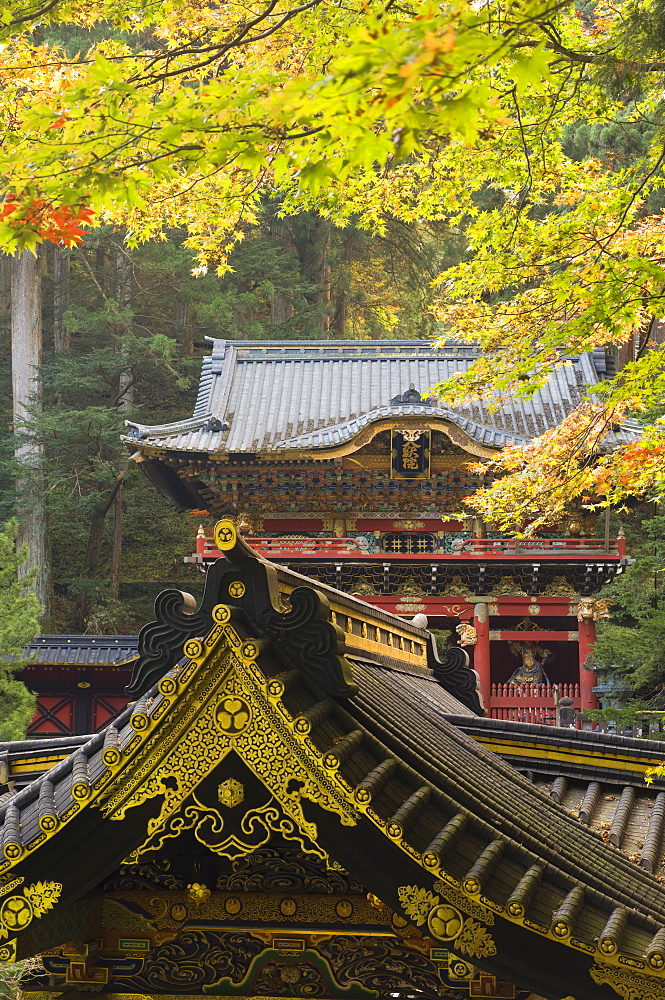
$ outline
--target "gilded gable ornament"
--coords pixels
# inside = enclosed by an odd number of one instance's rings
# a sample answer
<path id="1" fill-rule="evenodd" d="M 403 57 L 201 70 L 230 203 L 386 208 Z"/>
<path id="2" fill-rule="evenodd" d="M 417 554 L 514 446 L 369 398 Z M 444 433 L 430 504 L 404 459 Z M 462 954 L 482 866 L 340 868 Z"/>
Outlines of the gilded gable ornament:
<path id="1" fill-rule="evenodd" d="M 221 804 L 229 808 L 233 808 L 244 801 L 244 788 L 242 783 L 233 778 L 229 778 L 218 785 L 218 799 Z"/>
<path id="2" fill-rule="evenodd" d="M 472 591 L 469 584 L 462 579 L 461 575 L 457 574 L 452 577 L 449 583 L 446 582 L 443 587 L 443 593 L 450 596 L 464 597 Z"/>
<path id="3" fill-rule="evenodd" d="M 418 584 L 413 577 L 409 577 L 395 591 L 396 595 L 403 596 L 421 596 L 426 594 L 426 590 Z"/>

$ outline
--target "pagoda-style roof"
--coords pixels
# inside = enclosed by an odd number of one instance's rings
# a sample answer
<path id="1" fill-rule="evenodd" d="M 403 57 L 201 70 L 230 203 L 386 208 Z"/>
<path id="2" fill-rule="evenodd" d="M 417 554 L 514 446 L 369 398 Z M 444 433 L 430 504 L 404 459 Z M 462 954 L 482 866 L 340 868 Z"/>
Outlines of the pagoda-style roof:
<path id="1" fill-rule="evenodd" d="M 562 358 L 544 387 L 528 398 L 493 398 L 447 407 L 429 393 L 434 386 L 467 371 L 480 354 L 479 347 L 448 345 L 436 348 L 424 341 L 255 341 L 241 342 L 212 340 L 212 354 L 204 359 L 198 398 L 193 418 L 154 426 L 127 421 L 126 443 L 148 458 L 171 452 L 212 456 L 261 455 L 276 459 L 308 456 L 312 458 L 336 457 L 358 449 L 383 428 L 416 421 L 446 432 L 453 442 L 472 454 L 488 458 L 505 445 L 523 444 L 559 424 L 606 375 L 607 361 L 603 351 Z M 616 434 L 617 441 L 631 440 L 638 432 L 630 422 Z"/>
<path id="2" fill-rule="evenodd" d="M 425 632 L 356 600 L 334 619 L 328 598 L 304 577 L 282 584 L 273 565 L 253 554 L 227 520 L 217 525 L 217 542 L 227 555 L 210 570 L 200 609 L 178 592 L 165 592 L 157 606 L 157 621 L 142 632 L 133 688 L 139 700 L 111 725 L 16 795 L 0 811 L 4 860 L 0 864 L 0 921 L 6 957 L 33 955 L 70 940 L 100 939 L 89 916 L 104 882 L 128 860 L 156 859 L 189 831 L 207 866 L 216 858 L 247 854 L 276 832 L 341 866 L 421 938 L 423 952 L 441 951 L 550 1000 L 616 1000 L 616 996 L 657 997 L 665 993 L 665 886 L 649 871 L 565 811 L 558 800 L 444 717 L 469 718 L 468 691 L 459 674 L 466 667 L 456 654 L 441 664 Z M 665 801 L 659 792 L 643 848 L 654 858 L 662 845 Z M 224 927 L 237 927 L 238 901 L 216 912 Z M 211 985 L 210 993 L 229 996 L 240 989 L 227 979 Z M 289 905 L 280 912 L 297 927 L 303 918 Z M 353 920 L 348 909 L 339 911 L 338 920 Z"/>
<path id="3" fill-rule="evenodd" d="M 127 635 L 57 634 L 42 634 L 26 647 L 25 655 L 30 661 L 30 666 L 60 665 L 65 666 L 89 666 L 96 665 L 121 666 L 131 664 L 137 657 L 137 636 Z"/>

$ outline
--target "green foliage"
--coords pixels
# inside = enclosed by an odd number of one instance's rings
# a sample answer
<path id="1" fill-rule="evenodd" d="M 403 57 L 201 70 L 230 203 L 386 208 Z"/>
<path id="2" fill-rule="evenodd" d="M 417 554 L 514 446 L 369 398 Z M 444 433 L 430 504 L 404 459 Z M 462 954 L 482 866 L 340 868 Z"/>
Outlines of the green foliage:
<path id="1" fill-rule="evenodd" d="M 25 558 L 25 552 L 16 553 L 17 523 L 12 519 L 0 531 L 0 742 L 24 738 L 28 724 L 35 708 L 35 698 L 25 685 L 14 676 L 27 662 L 24 658 L 24 649 L 40 632 L 39 620 L 40 608 L 36 598 L 25 586 L 26 580 L 19 580 L 19 570 Z"/>
<path id="2" fill-rule="evenodd" d="M 626 520 L 628 547 L 634 562 L 603 591 L 603 596 L 611 597 L 613 602 L 613 621 L 600 623 L 593 656 L 600 668 L 615 676 L 634 693 L 631 699 L 631 709 L 639 710 L 639 706 L 654 708 L 665 707 L 665 577 L 665 515 L 646 516 L 639 512 Z M 635 697 L 648 700 L 633 703 Z"/>
<path id="3" fill-rule="evenodd" d="M 42 374 L 44 411 L 34 414 L 35 429 L 46 455 L 46 501 L 52 556 L 54 631 L 136 632 L 151 616 L 153 596 L 166 584 L 196 590 L 200 576 L 181 561 L 193 550 L 197 521 L 178 515 L 163 503 L 121 442 L 125 419 L 152 424 L 183 418 L 193 412 L 205 336 L 250 339 L 332 336 L 348 337 L 429 336 L 433 326 L 431 281 L 444 261 L 460 259 L 460 237 L 443 225 L 389 222 L 384 235 L 373 235 L 352 225 L 342 229 L 311 213 L 280 220 L 277 202 L 266 202 L 259 224 L 248 227 L 229 258 L 233 268 L 222 276 L 211 272 L 195 278 L 191 274 L 195 261 L 179 230 L 169 230 L 168 238 L 128 250 L 123 231 L 109 225 L 93 231 L 84 246 L 68 252 L 70 268 L 64 317 L 70 346 L 55 354 L 53 338 L 54 257 L 47 255 L 43 291 L 45 346 Z M 24 515 L 30 497 L 16 496 L 10 411 L 4 408 L 11 397 L 8 318 L 0 297 L 0 387 L 6 391 L 0 397 L 0 516 Z M 114 492 L 120 488 L 121 549 L 119 578 L 111 578 L 116 512 Z"/>
<path id="4" fill-rule="evenodd" d="M 632 728 L 634 737 L 665 741 L 665 732 L 650 732 L 651 723 L 665 724 L 665 715 L 661 712 L 653 709 L 648 701 L 633 699 L 625 708 L 608 708 L 600 710 L 585 711 L 584 716 L 593 722 L 613 722 L 618 729 Z"/>

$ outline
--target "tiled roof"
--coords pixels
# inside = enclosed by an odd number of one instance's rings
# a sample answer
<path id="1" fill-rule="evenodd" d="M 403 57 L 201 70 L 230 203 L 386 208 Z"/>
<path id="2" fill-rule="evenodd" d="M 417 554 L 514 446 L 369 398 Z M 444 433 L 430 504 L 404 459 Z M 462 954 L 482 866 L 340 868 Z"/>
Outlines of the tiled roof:
<path id="1" fill-rule="evenodd" d="M 72 753 L 0 806 L 3 874 L 12 887 L 57 877 L 57 899 L 52 911 L 40 914 L 39 938 L 16 930 L 18 959 L 72 938 L 69 924 L 59 921 L 90 898 L 92 888 L 135 849 L 162 850 L 150 836 L 163 837 L 163 823 L 179 816 L 206 781 L 217 796 L 220 778 L 244 776 L 249 810 L 261 785 L 270 803 L 287 801 L 299 824 L 298 843 L 310 829 L 316 845 L 397 914 L 422 926 L 454 954 L 470 956 L 478 967 L 547 996 L 610 997 L 612 990 L 595 991 L 588 977 L 601 974 L 624 997 L 625 970 L 637 971 L 638 997 L 663 997 L 665 886 L 655 875 L 665 830 L 665 792 L 657 792 L 652 806 L 622 769 L 616 775 L 619 792 L 606 795 L 595 775 L 533 781 L 461 729 L 476 723 L 457 712 L 459 725 L 449 721 L 454 704 L 422 657 L 420 629 L 356 601 L 345 621 L 308 580 L 295 588 L 247 548 L 230 521 L 222 522 L 225 557 L 210 570 L 200 610 L 184 615 L 175 590 L 159 596 L 155 622 L 142 632 L 142 652 L 153 659 L 139 700 L 87 743 L 70 745 Z M 562 757 L 579 755 L 579 745 L 632 759 L 632 741 L 571 735 Z M 192 618 L 195 638 L 182 644 L 187 617 Z M 644 753 L 662 763 L 660 750 L 649 745 Z M 281 610 L 275 582 L 291 606 Z M 206 633 L 204 617 L 214 615 L 215 626 Z M 559 731 L 545 757 L 554 759 Z M 346 656 L 352 660 L 352 677 L 343 672 Z M 161 800 L 162 813 L 155 823 L 155 799 Z M 457 925 L 446 926 L 451 909 Z"/>
<path id="2" fill-rule="evenodd" d="M 665 867 L 665 837 L 648 836 L 652 821 L 665 830 L 665 817 L 658 819 L 658 803 L 664 800 L 665 778 L 653 778 L 649 785 L 645 780 L 646 771 L 663 765 L 663 745 L 661 741 L 469 716 L 448 716 L 448 721 L 511 764 L 583 824 L 598 833 L 604 841 L 621 850 L 632 861 L 662 877 Z"/>
<path id="3" fill-rule="evenodd" d="M 606 374 L 605 352 L 563 358 L 545 386 L 528 399 L 487 399 L 449 408 L 436 400 L 395 403 L 412 385 L 425 400 L 432 387 L 466 370 L 481 353 L 478 347 L 451 345 L 436 349 L 424 341 L 396 341 L 230 342 L 214 340 L 211 355 L 204 359 L 197 404 L 192 418 L 163 425 L 151 426 L 128 422 L 127 441 L 170 451 L 206 453 L 274 453 L 335 447 L 345 443 L 370 423 L 398 416 L 429 416 L 450 422 L 483 447 L 494 448 L 523 443 L 557 425 Z M 617 435 L 619 440 L 633 439 L 638 425 L 628 424 Z"/>
<path id="4" fill-rule="evenodd" d="M 665 745 L 659 740 L 623 736 L 597 731 L 588 731 L 537 724 L 477 717 L 465 714 L 448 716 L 448 720 L 458 728 L 501 756 L 520 770 L 552 778 L 563 775 L 567 778 L 608 782 L 619 779 L 623 785 L 632 785 L 646 791 L 645 773 L 662 764 L 665 756 Z M 665 790 L 665 779 L 656 778 L 649 784 L 652 792 Z"/>
<path id="5" fill-rule="evenodd" d="M 138 637 L 123 635 L 69 635 L 45 634 L 40 636 L 26 648 L 26 656 L 30 657 L 32 666 L 41 665 L 118 665 L 130 663 L 136 658 L 138 649 Z"/>

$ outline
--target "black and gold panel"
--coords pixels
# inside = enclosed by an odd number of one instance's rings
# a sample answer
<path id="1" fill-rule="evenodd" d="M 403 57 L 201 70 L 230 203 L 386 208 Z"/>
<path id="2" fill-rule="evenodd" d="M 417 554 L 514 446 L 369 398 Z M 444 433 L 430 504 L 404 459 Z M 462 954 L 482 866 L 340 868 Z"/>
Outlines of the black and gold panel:
<path id="1" fill-rule="evenodd" d="M 392 430 L 391 447 L 391 479 L 426 479 L 430 478 L 431 431 L 425 431 L 417 429 Z"/>
<path id="2" fill-rule="evenodd" d="M 210 904 L 204 904 L 200 918 L 182 926 L 177 933 L 161 932 L 165 942 L 153 946 L 150 938 L 137 933 L 131 914 L 141 907 L 127 900 L 127 932 L 117 934 L 117 942 L 126 952 L 112 957 L 62 952 L 43 955 L 43 968 L 24 976 L 25 1000 L 51 1000 L 74 985 L 96 989 L 104 997 L 179 997 L 183 1000 L 204 996 L 285 998 L 318 997 L 328 1000 L 375 1000 L 382 997 L 432 999 L 443 997 L 501 998 L 505 1000 L 527 1000 L 529 993 L 458 958 L 432 941 L 412 934 L 405 937 L 380 931 L 367 933 L 361 926 L 353 933 L 353 913 L 337 934 L 333 928 L 316 928 L 309 913 L 309 924 L 295 930 L 286 920 L 281 927 L 234 927 L 209 917 Z M 167 901 L 151 899 L 154 909 Z M 297 905 L 298 898 L 281 900 Z M 150 947 L 141 955 L 141 942 Z M 259 896 L 254 909 L 262 904 Z M 117 923 L 124 923 L 118 912 Z"/>

